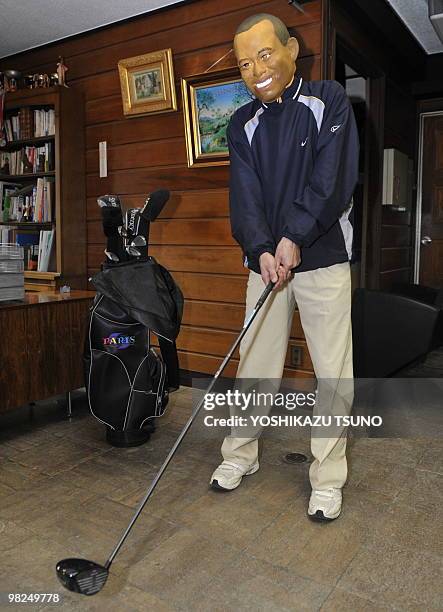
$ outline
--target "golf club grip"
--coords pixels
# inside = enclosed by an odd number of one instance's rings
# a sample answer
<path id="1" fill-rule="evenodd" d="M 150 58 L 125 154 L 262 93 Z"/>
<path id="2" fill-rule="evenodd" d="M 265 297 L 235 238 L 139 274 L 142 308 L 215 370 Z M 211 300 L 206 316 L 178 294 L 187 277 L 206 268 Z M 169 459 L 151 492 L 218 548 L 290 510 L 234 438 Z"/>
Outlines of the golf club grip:
<path id="1" fill-rule="evenodd" d="M 270 281 L 263 292 L 256 304 L 255 309 L 260 309 L 263 304 L 266 300 L 269 295 L 272 291 L 275 284 L 273 281 Z"/>
<path id="2" fill-rule="evenodd" d="M 139 504 L 128 526 L 121 537 L 118 543 L 110 555 L 104 566 L 108 570 L 110 566 L 147 502 L 159 481 L 176 452 L 186 434 L 192 425 L 195 419 L 198 415 L 205 401 L 205 397 L 212 389 L 221 373 L 222 373 L 237 347 L 248 330 L 257 314 L 272 290 L 275 284 L 271 281 L 267 285 L 241 331 L 204 393 L 201 399 L 191 415 L 152 482 L 147 492 Z"/>

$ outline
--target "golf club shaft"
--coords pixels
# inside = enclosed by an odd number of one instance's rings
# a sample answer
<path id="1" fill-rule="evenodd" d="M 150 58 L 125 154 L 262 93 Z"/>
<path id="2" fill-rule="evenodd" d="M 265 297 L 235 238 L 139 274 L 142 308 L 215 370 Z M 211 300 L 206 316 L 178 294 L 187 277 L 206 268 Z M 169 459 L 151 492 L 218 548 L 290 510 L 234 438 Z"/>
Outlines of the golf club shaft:
<path id="1" fill-rule="evenodd" d="M 108 569 L 113 561 L 144 507 L 181 443 L 186 434 L 200 411 L 204 403 L 206 395 L 211 391 L 220 375 L 223 371 L 243 337 L 249 328 L 257 314 L 271 292 L 275 283 L 269 282 L 256 304 L 250 315 L 247 318 L 241 331 L 213 378 L 210 384 L 204 393 L 202 398 L 192 413 L 165 460 L 150 486 L 146 494 L 140 503 L 130 523 L 106 562 L 104 567 Z"/>

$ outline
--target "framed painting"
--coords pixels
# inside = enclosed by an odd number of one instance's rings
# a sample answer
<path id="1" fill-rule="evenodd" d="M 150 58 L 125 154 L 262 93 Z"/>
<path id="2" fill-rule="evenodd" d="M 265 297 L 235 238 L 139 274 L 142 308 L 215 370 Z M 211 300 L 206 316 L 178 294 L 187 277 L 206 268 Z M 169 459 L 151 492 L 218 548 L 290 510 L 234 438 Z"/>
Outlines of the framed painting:
<path id="1" fill-rule="evenodd" d="M 150 114 L 155 114 L 177 110 L 172 55 L 171 48 L 158 51 L 118 61 L 118 63 L 124 115 L 129 117 Z"/>
<path id="2" fill-rule="evenodd" d="M 239 76 L 238 69 L 231 68 L 219 72 L 196 75 L 182 79 L 183 106 L 188 166 L 202 166 L 225 165 L 229 164 L 229 156 L 226 132 L 230 117 L 238 108 L 254 99 L 253 95 L 248 90 Z"/>

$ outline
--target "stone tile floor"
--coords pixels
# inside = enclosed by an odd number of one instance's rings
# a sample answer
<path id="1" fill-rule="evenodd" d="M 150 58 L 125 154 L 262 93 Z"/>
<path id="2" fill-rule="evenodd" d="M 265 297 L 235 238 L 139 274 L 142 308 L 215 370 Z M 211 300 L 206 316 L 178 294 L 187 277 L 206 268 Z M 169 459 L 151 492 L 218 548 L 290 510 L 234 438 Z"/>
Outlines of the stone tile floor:
<path id="1" fill-rule="evenodd" d="M 262 437 L 261 471 L 245 479 L 240 488 L 229 494 L 210 491 L 207 481 L 220 458 L 221 430 L 210 434 L 200 421 L 192 428 L 111 569 L 110 579 L 101 593 L 89 599 L 63 590 L 53 572 L 57 561 L 73 555 L 104 562 L 189 415 L 194 399 L 189 388 L 182 388 L 172 396 L 166 415 L 158 422 L 157 431 L 146 445 L 130 449 L 113 448 L 105 442 L 104 427 L 87 412 L 84 393 L 75 393 L 72 418 L 68 421 L 55 401 L 41 402 L 31 410 L 27 407 L 0 417 L 0 592 L 58 592 L 63 598 L 61 605 L 27 605 L 32 610 L 165 611 L 285 611 L 320 610 L 325 611 L 442 610 L 442 517 L 443 443 L 438 440 L 352 438 L 349 445 L 349 480 L 344 492 L 344 511 L 336 522 L 324 525 L 310 522 L 306 516 L 309 464 L 287 465 L 282 458 L 289 451 L 309 453 L 309 440 L 282 438 L 267 431 Z M 0 610 L 12 609 L 3 599 Z"/>

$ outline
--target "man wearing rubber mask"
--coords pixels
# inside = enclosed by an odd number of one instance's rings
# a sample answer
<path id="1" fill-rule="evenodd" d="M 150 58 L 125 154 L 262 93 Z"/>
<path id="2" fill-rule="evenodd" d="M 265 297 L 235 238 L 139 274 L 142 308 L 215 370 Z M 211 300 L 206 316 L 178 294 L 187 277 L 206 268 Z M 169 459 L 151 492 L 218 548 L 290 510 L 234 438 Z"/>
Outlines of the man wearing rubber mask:
<path id="1" fill-rule="evenodd" d="M 227 131 L 230 156 L 230 209 L 232 234 L 242 248 L 245 266 L 250 270 L 246 298 L 246 313 L 250 312 L 268 281 L 276 282 L 274 290 L 241 343 L 237 379 L 264 379 L 279 381 L 282 377 L 294 310 L 297 306 L 318 383 L 318 394 L 323 380 L 333 387 L 334 406 L 322 404 L 318 397 L 313 414 L 349 414 L 351 401 L 345 391 L 353 377 L 352 362 L 350 261 L 352 245 L 352 195 L 357 182 L 359 147 L 357 130 L 351 106 L 342 85 L 334 81 L 305 81 L 295 72 L 299 46 L 281 21 L 272 15 L 258 14 L 247 19 L 238 27 L 234 40 L 234 49 L 242 78 L 256 99 L 237 110 L 232 117 Z M 346 435 L 343 429 L 333 434 L 311 435 L 311 449 L 314 459 L 310 467 L 311 494 L 307 515 L 316 520 L 333 520 L 339 516 L 342 504 L 342 488 L 347 478 Z M 221 448 L 224 461 L 211 476 L 211 487 L 230 491 L 240 485 L 243 477 L 259 470 L 257 437 L 237 437 L 238 430 L 226 437 Z"/>

